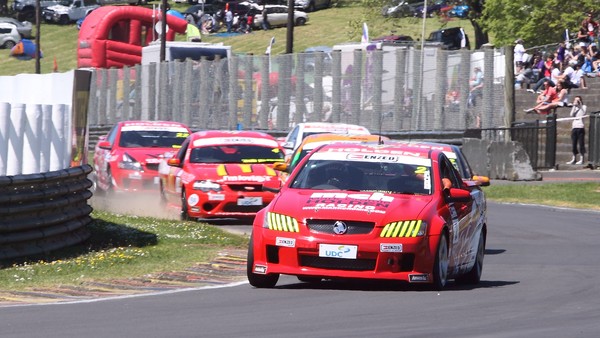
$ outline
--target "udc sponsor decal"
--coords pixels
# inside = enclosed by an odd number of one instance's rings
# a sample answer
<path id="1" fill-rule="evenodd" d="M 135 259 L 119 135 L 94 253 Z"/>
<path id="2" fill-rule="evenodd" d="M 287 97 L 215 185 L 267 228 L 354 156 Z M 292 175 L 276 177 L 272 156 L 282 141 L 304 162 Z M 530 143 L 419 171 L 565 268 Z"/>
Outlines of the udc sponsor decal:
<path id="1" fill-rule="evenodd" d="M 323 244 L 319 244 L 319 256 L 322 257 L 336 258 L 351 259 L 356 259 L 357 255 L 357 245 L 339 245 Z"/>

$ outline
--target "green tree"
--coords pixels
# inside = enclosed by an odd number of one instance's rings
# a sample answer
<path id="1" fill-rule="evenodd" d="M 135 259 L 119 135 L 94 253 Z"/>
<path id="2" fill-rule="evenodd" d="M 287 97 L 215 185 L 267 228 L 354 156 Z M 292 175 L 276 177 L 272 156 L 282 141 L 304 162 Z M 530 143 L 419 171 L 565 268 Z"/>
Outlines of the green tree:
<path id="1" fill-rule="evenodd" d="M 600 11 L 600 5 L 597 0 L 486 0 L 480 22 L 483 29 L 493 35 L 494 42 L 498 46 L 513 44 L 516 38 L 522 38 L 529 47 L 555 43 L 564 40 L 564 33 L 567 28 L 570 33 L 575 34 L 580 26 L 586 11 Z"/>

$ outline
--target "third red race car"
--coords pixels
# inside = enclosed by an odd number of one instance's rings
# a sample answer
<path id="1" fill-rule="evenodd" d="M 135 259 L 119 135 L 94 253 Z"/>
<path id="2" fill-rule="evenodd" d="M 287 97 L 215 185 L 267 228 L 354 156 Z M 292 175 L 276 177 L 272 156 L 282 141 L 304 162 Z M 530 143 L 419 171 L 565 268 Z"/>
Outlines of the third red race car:
<path id="1" fill-rule="evenodd" d="M 265 133 L 248 131 L 203 131 L 192 134 L 184 141 L 180 150 L 174 157 L 161 163 L 159 170 L 161 181 L 160 187 L 162 201 L 169 206 L 179 208 L 183 219 L 214 218 L 238 218 L 255 216 L 256 212 L 266 206 L 274 197 L 272 190 L 281 187 L 281 176 L 272 167 L 274 163 L 285 161 L 283 149 L 273 137 Z"/>

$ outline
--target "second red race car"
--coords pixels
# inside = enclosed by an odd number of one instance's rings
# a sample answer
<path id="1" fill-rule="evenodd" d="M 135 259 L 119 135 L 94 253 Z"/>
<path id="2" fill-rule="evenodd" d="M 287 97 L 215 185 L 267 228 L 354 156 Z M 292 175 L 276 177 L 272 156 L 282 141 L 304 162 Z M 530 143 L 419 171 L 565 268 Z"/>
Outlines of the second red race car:
<path id="1" fill-rule="evenodd" d="M 265 133 L 248 131 L 214 131 L 198 132 L 191 135 L 183 143 L 181 148 L 173 158 L 163 161 L 159 169 L 161 182 L 161 199 L 166 206 L 179 208 L 182 219 L 237 218 L 252 217 L 275 197 L 272 190 L 280 187 L 282 183 L 280 175 L 272 168 L 274 163 L 284 161 L 284 150 L 273 137 Z"/>

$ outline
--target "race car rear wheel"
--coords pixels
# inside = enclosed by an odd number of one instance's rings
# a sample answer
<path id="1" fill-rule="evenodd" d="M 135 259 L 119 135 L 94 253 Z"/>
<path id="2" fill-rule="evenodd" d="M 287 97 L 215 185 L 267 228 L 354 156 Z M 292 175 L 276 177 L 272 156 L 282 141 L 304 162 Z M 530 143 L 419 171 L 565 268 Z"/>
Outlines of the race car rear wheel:
<path id="1" fill-rule="evenodd" d="M 482 272 L 484 255 L 485 253 L 485 242 L 483 233 L 481 233 L 479 239 L 476 258 L 475 263 L 471 270 L 465 274 L 461 276 L 456 278 L 456 282 L 462 284 L 478 284 L 480 281 Z"/>
<path id="2" fill-rule="evenodd" d="M 448 276 L 448 268 L 449 264 L 448 251 L 448 244 L 447 237 L 446 233 L 442 233 L 440 236 L 437 250 L 433 268 L 433 288 L 436 290 L 442 290 L 445 286 L 447 282 Z"/>
<path id="3" fill-rule="evenodd" d="M 259 274 L 255 274 L 253 271 L 254 260 L 253 245 L 253 238 L 251 234 L 249 244 L 247 258 L 247 277 L 250 284 L 251 285 L 257 288 L 273 288 L 277 283 L 279 278 L 279 274 L 264 274 L 266 275 Z"/>

